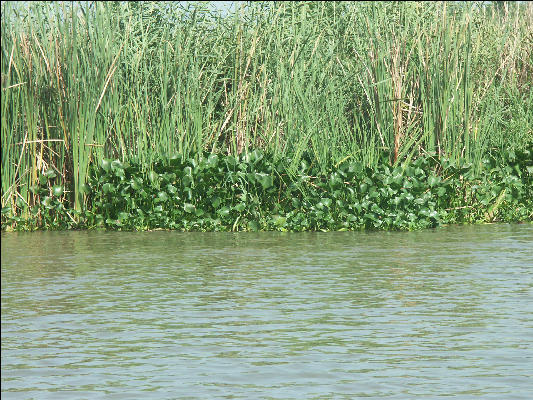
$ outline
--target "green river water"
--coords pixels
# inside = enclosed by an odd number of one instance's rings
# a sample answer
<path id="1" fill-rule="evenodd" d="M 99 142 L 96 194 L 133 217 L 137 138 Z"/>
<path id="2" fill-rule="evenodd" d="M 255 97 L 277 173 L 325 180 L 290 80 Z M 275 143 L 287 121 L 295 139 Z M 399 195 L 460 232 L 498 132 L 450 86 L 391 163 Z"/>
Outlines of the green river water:
<path id="1" fill-rule="evenodd" d="M 415 232 L 262 233 L 86 232 L 1 233 L 1 399 L 344 399 L 364 398 L 387 399 L 533 399 L 533 224 L 458 226 Z"/>

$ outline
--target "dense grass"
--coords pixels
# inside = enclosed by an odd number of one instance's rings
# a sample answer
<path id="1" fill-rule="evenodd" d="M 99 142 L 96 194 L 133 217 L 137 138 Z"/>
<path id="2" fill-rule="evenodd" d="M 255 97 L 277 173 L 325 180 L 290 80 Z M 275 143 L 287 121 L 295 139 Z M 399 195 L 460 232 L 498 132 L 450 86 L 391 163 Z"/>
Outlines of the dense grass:
<path id="1" fill-rule="evenodd" d="M 474 170 L 482 168 L 484 158 L 503 159 L 508 150 L 525 150 L 533 134 L 533 3 L 527 2 L 491 6 L 474 3 L 372 3 L 330 2 L 252 3 L 224 16 L 210 12 L 205 4 L 190 4 L 186 8 L 174 3 L 72 2 L 2 4 L 1 46 L 2 114 L 2 208 L 10 208 L 13 215 L 28 216 L 30 208 L 52 194 L 35 189 L 46 176 L 57 175 L 54 186 L 61 202 L 67 202 L 80 212 L 87 204 L 90 166 L 105 157 L 132 162 L 148 173 L 159 159 L 199 159 L 205 152 L 237 155 L 261 149 L 275 162 L 288 161 L 287 178 L 295 180 L 303 159 L 324 173 L 348 160 L 370 167 L 403 164 L 426 154 L 473 164 Z"/>

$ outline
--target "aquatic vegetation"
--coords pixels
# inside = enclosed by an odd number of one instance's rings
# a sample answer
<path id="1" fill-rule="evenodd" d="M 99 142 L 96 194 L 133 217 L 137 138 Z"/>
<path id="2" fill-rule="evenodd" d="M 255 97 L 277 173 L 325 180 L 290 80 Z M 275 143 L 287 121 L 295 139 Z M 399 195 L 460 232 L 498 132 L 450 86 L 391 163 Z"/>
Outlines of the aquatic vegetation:
<path id="1" fill-rule="evenodd" d="M 124 2 L 2 2 L 1 190 L 3 227 L 35 219 L 35 226 L 49 227 L 95 225 L 124 228 L 171 227 L 178 229 L 335 229 L 362 227 L 401 229 L 432 226 L 443 220 L 500 220 L 512 200 L 523 195 L 514 180 L 501 184 L 496 179 L 525 179 L 513 172 L 487 170 L 509 164 L 508 155 L 529 149 L 533 135 L 533 2 L 524 2 L 502 5 L 469 3 L 321 2 L 251 2 L 223 15 L 211 11 L 206 3 Z M 457 184 L 447 165 L 472 165 Z M 434 157 L 434 177 L 407 173 L 410 169 L 429 171 L 425 165 Z M 266 155 L 252 165 L 242 162 L 260 153 Z M 523 218 L 525 211 L 515 211 L 506 218 Z M 484 207 L 478 214 L 472 209 L 476 203 Z"/>
<path id="2" fill-rule="evenodd" d="M 10 215 L 7 208 L 2 215 L 2 228 L 9 226 L 19 229 L 84 227 L 129 230 L 168 229 L 207 231 L 218 230 L 279 230 L 284 231 L 380 229 L 408 230 L 435 227 L 443 224 L 506 221 L 533 221 L 533 159 L 531 151 L 509 154 L 507 164 L 500 166 L 493 160 L 484 160 L 484 169 L 479 173 L 469 164 L 437 159 L 433 157 L 418 158 L 409 164 L 393 167 L 384 164 L 372 169 L 348 160 L 322 174 L 320 168 L 302 159 L 296 174 L 289 178 L 292 159 L 276 162 L 273 157 L 257 150 L 242 156 L 207 154 L 198 160 L 177 158 L 155 161 L 153 170 L 143 172 L 138 164 L 105 159 L 91 169 L 85 195 L 91 207 L 82 212 L 77 212 L 65 202 L 62 188 L 54 184 L 52 174 L 41 176 L 40 185 L 34 190 L 41 195 L 42 201 L 31 209 L 33 217 L 26 220 Z"/>

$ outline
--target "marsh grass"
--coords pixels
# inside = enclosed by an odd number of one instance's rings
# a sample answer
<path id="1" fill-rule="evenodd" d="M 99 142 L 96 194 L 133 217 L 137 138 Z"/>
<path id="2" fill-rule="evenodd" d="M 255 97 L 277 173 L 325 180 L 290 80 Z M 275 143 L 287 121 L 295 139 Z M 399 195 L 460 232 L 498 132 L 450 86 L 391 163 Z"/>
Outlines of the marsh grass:
<path id="1" fill-rule="evenodd" d="M 43 201 L 43 195 L 31 190 L 44 177 L 53 186 L 65 187 L 62 196 L 81 210 L 85 205 L 88 167 L 105 157 L 138 162 L 148 172 L 157 159 L 198 158 L 204 152 L 239 154 L 261 148 L 276 160 L 288 162 L 289 175 L 296 173 L 302 162 L 311 163 L 324 171 L 348 159 L 373 167 L 381 163 L 400 164 L 426 154 L 480 164 L 483 158 L 525 146 L 533 131 L 533 3 L 527 2 L 495 6 L 466 3 L 319 2 L 251 3 L 223 16 L 214 13 L 204 4 L 102 2 L 2 3 L 2 50 L 1 71 L 2 207 L 10 207 L 15 214 L 29 214 L 32 205 Z"/>

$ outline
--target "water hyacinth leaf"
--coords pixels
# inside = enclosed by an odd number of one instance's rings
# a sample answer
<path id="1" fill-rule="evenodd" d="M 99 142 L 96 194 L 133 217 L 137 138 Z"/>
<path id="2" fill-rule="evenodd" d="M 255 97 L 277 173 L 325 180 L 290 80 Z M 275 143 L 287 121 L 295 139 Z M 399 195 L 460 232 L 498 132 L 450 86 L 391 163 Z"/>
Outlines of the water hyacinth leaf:
<path id="1" fill-rule="evenodd" d="M 171 194 L 175 194 L 177 192 L 177 188 L 171 184 L 168 184 L 167 187 L 167 191 Z"/>
<path id="2" fill-rule="evenodd" d="M 414 196 L 410 193 L 404 193 L 406 194 L 402 195 L 404 199 L 406 199 L 408 202 L 413 200 L 414 198 Z"/>
<path id="3" fill-rule="evenodd" d="M 57 175 L 53 169 L 52 168 L 48 168 L 43 175 L 48 179 L 52 179 L 56 177 Z"/>
<path id="4" fill-rule="evenodd" d="M 143 180 L 139 177 L 133 177 L 130 182 L 130 186 L 135 190 L 140 190 L 142 187 Z"/>
<path id="5" fill-rule="evenodd" d="M 212 205 L 215 209 L 218 208 L 221 203 L 221 199 L 220 198 L 215 196 L 211 199 L 211 203 Z"/>
<path id="6" fill-rule="evenodd" d="M 191 167 L 190 166 L 186 166 L 183 170 L 184 176 L 190 177 L 192 178 L 193 171 Z"/>
<path id="7" fill-rule="evenodd" d="M 105 171 L 108 172 L 111 170 L 111 160 L 107 159 L 102 159 L 100 163 L 101 168 Z"/>
<path id="8" fill-rule="evenodd" d="M 115 160 L 111 162 L 111 169 L 115 170 L 116 169 L 124 169 L 124 167 L 123 163 L 119 160 Z"/>
<path id="9" fill-rule="evenodd" d="M 283 227 L 286 223 L 287 218 L 279 215 L 274 215 L 272 218 L 272 220 L 275 226 L 279 227 Z"/>
<path id="10" fill-rule="evenodd" d="M 324 206 L 329 207 L 330 207 L 332 203 L 332 199 L 328 198 L 321 198 L 320 201 Z"/>
<path id="11" fill-rule="evenodd" d="M 130 198 L 130 194 L 129 192 L 130 186 L 123 186 L 120 191 L 120 196 L 124 197 L 125 198 Z"/>
<path id="12" fill-rule="evenodd" d="M 118 220 L 123 221 L 128 220 L 130 218 L 130 214 L 126 212 L 119 212 L 118 215 Z"/>
<path id="13" fill-rule="evenodd" d="M 334 172 L 330 175 L 329 182 L 329 186 L 332 188 L 336 188 L 342 185 L 343 183 L 343 181 L 341 177 L 338 172 Z"/>
<path id="14" fill-rule="evenodd" d="M 54 196 L 59 197 L 63 194 L 64 191 L 63 186 L 60 185 L 56 185 L 52 187 L 52 192 Z"/>
<path id="15" fill-rule="evenodd" d="M 189 213 L 193 213 L 195 211 L 196 207 L 192 204 L 188 203 L 184 203 L 184 205 L 183 207 L 185 212 Z"/>
<path id="16" fill-rule="evenodd" d="M 150 172 L 149 170 L 148 177 L 149 179 L 152 184 L 155 184 L 159 182 L 159 173 L 158 175 L 155 171 L 151 170 Z"/>
<path id="17" fill-rule="evenodd" d="M 433 175 L 428 178 L 428 185 L 429 183 L 430 187 L 434 187 L 435 185 L 439 183 L 440 179 L 437 177 Z"/>
<path id="18" fill-rule="evenodd" d="M 187 175 L 182 178 L 182 182 L 183 186 L 187 188 L 188 187 L 190 186 L 192 182 L 192 178 L 189 176 Z"/>
<path id="19" fill-rule="evenodd" d="M 48 196 L 46 196 L 46 198 L 45 196 L 41 202 L 41 204 L 42 204 L 46 207 L 50 207 L 50 206 L 52 202 L 52 198 Z"/>
<path id="20" fill-rule="evenodd" d="M 110 183 L 105 183 L 102 187 L 102 189 L 105 194 L 109 193 L 113 193 L 115 191 L 115 187 Z"/>
<path id="21" fill-rule="evenodd" d="M 256 177 L 259 182 L 264 190 L 265 190 L 273 186 L 273 177 L 265 173 L 255 173 Z"/>
<path id="22" fill-rule="evenodd" d="M 254 185 L 252 184 L 256 183 L 256 173 L 247 173 L 246 175 L 246 179 L 248 183 Z"/>
<path id="23" fill-rule="evenodd" d="M 248 222 L 248 228 L 249 230 L 254 232 L 259 231 L 260 227 L 258 222 L 254 220 L 252 220 Z"/>
<path id="24" fill-rule="evenodd" d="M 246 209 L 246 204 L 241 202 L 237 205 L 233 207 L 236 211 L 240 212 L 244 211 L 245 207 Z"/>
<path id="25" fill-rule="evenodd" d="M 166 192 L 162 191 L 160 191 L 157 196 L 158 200 L 162 202 L 166 202 L 168 199 L 169 198 Z"/>
<path id="26" fill-rule="evenodd" d="M 85 183 L 80 186 L 80 192 L 83 194 L 89 194 L 91 190 L 90 186 L 87 184 Z"/>
<path id="27" fill-rule="evenodd" d="M 348 171 L 357 175 L 359 175 L 363 170 L 363 165 L 359 162 L 351 162 L 348 167 Z"/>
<path id="28" fill-rule="evenodd" d="M 233 167 L 237 164 L 237 161 L 235 157 L 231 155 L 230 155 L 225 158 L 225 160 L 227 165 Z"/>
<path id="29" fill-rule="evenodd" d="M 229 207 L 225 206 L 218 210 L 217 213 L 218 214 L 222 217 L 226 217 L 229 216 L 230 212 L 230 211 Z"/>
<path id="30" fill-rule="evenodd" d="M 207 164 L 209 167 L 210 168 L 214 168 L 217 166 L 218 162 L 218 156 L 215 154 L 210 154 L 207 159 Z"/>
<path id="31" fill-rule="evenodd" d="M 250 161 L 254 163 L 256 163 L 260 161 L 263 157 L 264 155 L 262 151 L 258 149 L 256 149 L 250 153 Z"/>

